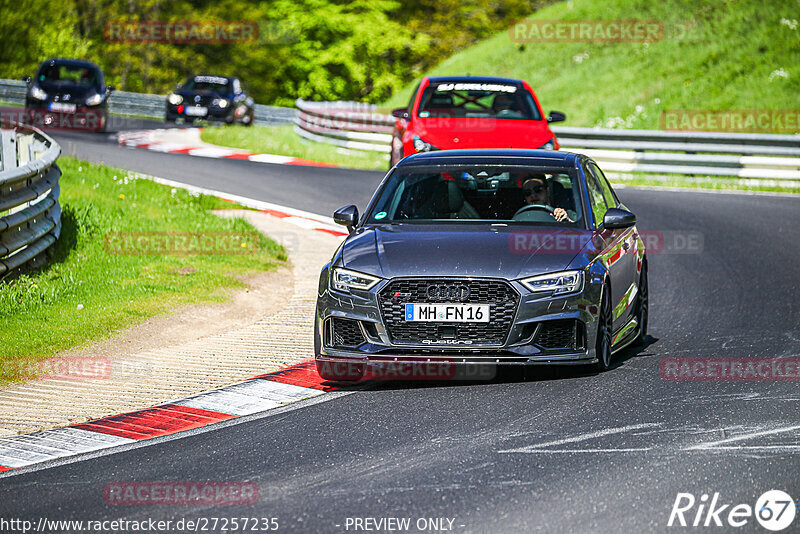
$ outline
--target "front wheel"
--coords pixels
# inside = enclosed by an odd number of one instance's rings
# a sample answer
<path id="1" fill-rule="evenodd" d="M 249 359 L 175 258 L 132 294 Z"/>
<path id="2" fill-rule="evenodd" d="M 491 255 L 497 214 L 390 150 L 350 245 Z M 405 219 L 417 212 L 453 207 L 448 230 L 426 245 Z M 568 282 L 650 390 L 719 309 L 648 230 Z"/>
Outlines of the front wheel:
<path id="1" fill-rule="evenodd" d="M 252 126 L 254 121 L 254 112 L 252 109 L 251 111 L 243 116 L 242 121 L 243 125 L 246 126 Z"/>
<path id="2" fill-rule="evenodd" d="M 597 334 L 595 350 L 598 361 L 595 365 L 595 370 L 599 372 L 604 372 L 610 368 L 612 360 L 612 349 L 613 319 L 611 305 L 610 291 L 607 282 L 604 286 L 599 309 Z"/>

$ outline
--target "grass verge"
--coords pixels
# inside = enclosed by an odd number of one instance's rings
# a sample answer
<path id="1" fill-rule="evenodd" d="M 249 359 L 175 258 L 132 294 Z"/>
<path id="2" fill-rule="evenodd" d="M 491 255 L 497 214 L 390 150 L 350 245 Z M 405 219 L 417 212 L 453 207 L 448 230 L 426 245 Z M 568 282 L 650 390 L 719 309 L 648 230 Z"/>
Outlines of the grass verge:
<path id="1" fill-rule="evenodd" d="M 209 210 L 230 208 L 231 204 L 216 198 L 171 188 L 143 179 L 136 179 L 126 170 L 96 165 L 63 156 L 59 161 L 63 174 L 61 179 L 62 231 L 54 251 L 53 261 L 40 272 L 0 283 L 0 383 L 31 378 L 36 375 L 38 361 L 84 343 L 105 338 L 122 328 L 139 323 L 150 317 L 167 313 L 180 305 L 222 302 L 228 298 L 228 291 L 245 287 L 240 278 L 256 272 L 273 270 L 287 259 L 285 249 L 257 232 L 254 227 L 242 219 L 222 219 Z M 198 239 L 208 236 L 226 236 L 230 242 L 245 233 L 251 237 L 249 253 L 230 254 L 231 246 L 188 247 L 192 250 L 223 251 L 227 253 L 181 254 L 130 254 L 108 253 L 121 249 L 108 246 L 109 235 L 116 232 L 189 232 Z"/>
<path id="2" fill-rule="evenodd" d="M 717 176 L 695 176 L 691 177 L 683 175 L 656 175 L 641 173 L 624 174 L 612 173 L 606 173 L 612 183 L 623 185 L 627 187 L 663 187 L 722 191 L 761 192 L 792 194 L 800 194 L 800 188 L 795 181 L 765 180 L 729 178 Z"/>
<path id="3" fill-rule="evenodd" d="M 247 127 L 237 125 L 202 128 L 201 140 L 212 144 L 246 150 L 256 153 L 263 153 L 294 157 L 335 164 L 346 168 L 388 170 L 388 158 L 382 154 L 345 149 L 331 145 L 307 141 L 295 133 L 292 125 L 272 126 L 257 126 Z"/>

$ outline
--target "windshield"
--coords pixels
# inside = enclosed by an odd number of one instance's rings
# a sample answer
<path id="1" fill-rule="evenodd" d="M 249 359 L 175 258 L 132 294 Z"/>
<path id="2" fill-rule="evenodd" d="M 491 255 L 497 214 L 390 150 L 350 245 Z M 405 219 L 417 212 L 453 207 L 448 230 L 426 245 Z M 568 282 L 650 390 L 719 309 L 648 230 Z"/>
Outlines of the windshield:
<path id="1" fill-rule="evenodd" d="M 86 87 L 100 87 L 100 76 L 96 69 L 86 67 L 61 64 L 51 64 L 43 67 L 40 71 L 38 77 L 38 81 L 43 84 L 60 85 L 74 85 Z"/>
<path id="2" fill-rule="evenodd" d="M 528 120 L 542 120 L 538 109 L 530 93 L 521 86 L 513 84 L 489 83 L 437 83 L 426 88 L 421 98 L 418 113 L 419 118 L 438 117 L 515 119 Z"/>
<path id="3" fill-rule="evenodd" d="M 191 91 L 207 92 L 226 93 L 230 91 L 231 82 L 226 78 L 211 76 L 197 76 L 192 78 L 191 78 L 184 84 L 183 89 Z"/>
<path id="4" fill-rule="evenodd" d="M 580 191 L 575 171 L 551 170 L 545 167 L 503 166 L 485 166 L 415 167 L 397 169 L 389 178 L 366 219 L 368 223 L 426 222 L 459 221 L 547 225 L 563 225 L 571 227 L 585 227 Z"/>

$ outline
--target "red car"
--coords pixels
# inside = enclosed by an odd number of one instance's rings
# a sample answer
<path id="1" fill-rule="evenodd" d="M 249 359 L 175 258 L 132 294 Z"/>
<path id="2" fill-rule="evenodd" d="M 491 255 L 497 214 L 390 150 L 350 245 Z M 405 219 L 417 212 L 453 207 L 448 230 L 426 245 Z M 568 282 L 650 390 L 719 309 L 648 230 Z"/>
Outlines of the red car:
<path id="1" fill-rule="evenodd" d="M 567 117 L 562 113 L 554 111 L 545 119 L 535 93 L 524 80 L 489 77 L 462 76 L 458 77 L 424 77 L 414 92 L 408 107 L 393 110 L 392 115 L 397 119 L 393 133 L 390 168 L 407 155 L 436 150 L 486 148 L 517 148 L 559 150 L 558 142 L 548 123 L 563 121 Z"/>

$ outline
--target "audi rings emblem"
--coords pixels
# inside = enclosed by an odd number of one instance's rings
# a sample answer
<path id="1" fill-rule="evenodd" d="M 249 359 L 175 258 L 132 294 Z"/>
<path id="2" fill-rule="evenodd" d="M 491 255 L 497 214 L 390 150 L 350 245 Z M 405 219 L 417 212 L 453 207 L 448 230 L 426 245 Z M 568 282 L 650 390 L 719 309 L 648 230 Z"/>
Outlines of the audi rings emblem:
<path id="1" fill-rule="evenodd" d="M 427 298 L 433 301 L 465 301 L 469 298 L 470 290 L 468 286 L 459 284 L 433 284 L 428 286 L 427 291 Z"/>

